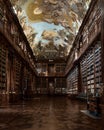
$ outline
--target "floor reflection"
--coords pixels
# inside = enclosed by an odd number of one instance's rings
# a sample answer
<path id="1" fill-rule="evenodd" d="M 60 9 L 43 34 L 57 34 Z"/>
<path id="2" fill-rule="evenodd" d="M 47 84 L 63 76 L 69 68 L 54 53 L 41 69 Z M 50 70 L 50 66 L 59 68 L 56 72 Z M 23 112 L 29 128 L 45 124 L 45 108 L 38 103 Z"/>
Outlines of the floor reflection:
<path id="1" fill-rule="evenodd" d="M 80 110 L 86 109 L 86 105 L 82 102 L 76 101 L 72 101 L 65 97 L 37 97 L 35 98 L 27 101 L 21 102 L 18 105 L 17 103 L 5 106 L 0 106 L 0 130 L 104 130 L 103 119 L 99 120 L 95 120 L 87 116 L 80 112 Z"/>

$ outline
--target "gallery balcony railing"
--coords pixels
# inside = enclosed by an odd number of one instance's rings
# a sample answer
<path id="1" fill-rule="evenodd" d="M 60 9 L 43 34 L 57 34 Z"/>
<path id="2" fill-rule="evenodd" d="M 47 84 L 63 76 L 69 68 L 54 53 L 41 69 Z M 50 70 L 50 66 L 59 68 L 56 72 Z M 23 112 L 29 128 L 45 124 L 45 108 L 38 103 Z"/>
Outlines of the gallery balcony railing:
<path id="1" fill-rule="evenodd" d="M 58 73 L 54 72 L 50 73 L 46 72 L 45 72 L 38 73 L 38 76 L 47 77 L 63 77 L 64 76 L 64 72 L 56 72 Z"/>

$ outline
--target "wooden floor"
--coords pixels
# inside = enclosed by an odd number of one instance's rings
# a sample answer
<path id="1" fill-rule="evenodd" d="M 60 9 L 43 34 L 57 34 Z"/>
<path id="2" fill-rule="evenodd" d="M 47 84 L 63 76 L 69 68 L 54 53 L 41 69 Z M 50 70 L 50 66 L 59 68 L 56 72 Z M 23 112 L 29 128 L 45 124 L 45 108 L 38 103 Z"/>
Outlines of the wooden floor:
<path id="1" fill-rule="evenodd" d="M 33 99 L 26 101 L 13 104 L 9 104 L 4 106 L 0 106 L 0 130 L 104 130 L 104 126 L 103 119 L 99 120 L 92 119 L 81 112 L 79 111 L 86 109 L 86 107 L 85 103 L 77 101 L 72 101 L 65 97 L 37 97 Z"/>

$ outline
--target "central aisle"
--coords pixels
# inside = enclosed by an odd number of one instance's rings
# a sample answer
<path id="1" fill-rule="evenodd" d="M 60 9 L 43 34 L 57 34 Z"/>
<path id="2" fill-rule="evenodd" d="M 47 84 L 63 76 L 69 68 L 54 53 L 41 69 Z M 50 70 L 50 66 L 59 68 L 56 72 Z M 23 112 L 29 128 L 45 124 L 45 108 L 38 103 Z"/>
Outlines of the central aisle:
<path id="1" fill-rule="evenodd" d="M 0 130 L 103 130 L 103 125 L 102 120 L 95 120 L 88 117 L 79 111 L 86 108 L 85 104 L 82 102 L 76 101 L 72 101 L 65 97 L 36 97 L 36 98 L 16 104 L 8 104 L 10 105 L 0 107 Z"/>

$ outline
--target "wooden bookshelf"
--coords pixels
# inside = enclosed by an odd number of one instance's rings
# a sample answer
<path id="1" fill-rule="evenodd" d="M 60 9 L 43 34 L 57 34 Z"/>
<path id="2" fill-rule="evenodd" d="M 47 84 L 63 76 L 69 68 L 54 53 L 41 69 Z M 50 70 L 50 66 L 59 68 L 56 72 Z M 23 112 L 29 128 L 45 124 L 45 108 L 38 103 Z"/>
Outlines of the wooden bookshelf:
<path id="1" fill-rule="evenodd" d="M 42 78 L 36 78 L 36 93 L 39 94 L 48 94 L 49 87 L 48 84 L 48 78 L 42 77 L 44 78 L 40 77 Z"/>
<path id="2" fill-rule="evenodd" d="M 73 69 L 72 69 L 67 78 L 67 87 L 68 91 L 67 89 L 69 95 L 77 95 L 78 93 L 78 67 L 77 66 Z"/>
<path id="3" fill-rule="evenodd" d="M 82 92 L 87 93 L 89 93 L 95 95 L 97 90 L 97 89 L 101 89 L 101 88 L 103 84 L 102 79 L 101 64 L 101 43 L 100 41 L 96 41 L 94 45 L 89 48 L 89 49 L 83 57 L 80 64 L 81 64 L 81 68 L 82 84 Z"/>
<path id="4" fill-rule="evenodd" d="M 66 79 L 64 78 L 55 78 L 55 94 L 66 94 Z"/>
<path id="5" fill-rule="evenodd" d="M 37 78 L 36 79 L 36 93 L 41 94 L 66 94 L 66 79 L 64 78 L 60 78 L 50 77 L 44 78 L 46 77 L 39 77 Z"/>
<path id="6" fill-rule="evenodd" d="M 68 57 L 66 66 L 65 71 L 66 75 L 68 72 L 69 70 L 70 72 L 71 67 L 72 67 L 75 60 L 75 49 L 71 51 L 69 56 Z"/>
<path id="7" fill-rule="evenodd" d="M 84 55 L 83 60 L 82 58 L 80 65 L 81 63 L 81 68 L 82 82 L 82 92 L 86 93 L 87 85 L 87 70 L 86 72 L 87 68 L 87 64 L 86 61 L 87 57 L 85 56 Z"/>
<path id="8" fill-rule="evenodd" d="M 66 63 L 51 63 L 53 64 L 47 63 L 36 63 L 36 68 L 38 75 L 39 76 L 43 76 L 47 77 L 54 76 L 52 77 L 57 76 L 63 76 L 64 74 L 65 69 L 66 65 Z"/>
<path id="9" fill-rule="evenodd" d="M 57 94 L 61 93 L 62 89 L 62 80 L 59 78 L 55 78 L 55 94 Z"/>
<path id="10" fill-rule="evenodd" d="M 44 63 L 37 63 L 36 65 L 36 69 L 39 76 L 47 76 L 48 74 L 48 64 Z"/>
<path id="11" fill-rule="evenodd" d="M 18 91 L 20 88 L 20 84 L 21 78 L 20 80 L 21 76 L 21 65 L 22 65 L 21 61 L 17 58 L 15 57 L 14 65 L 15 73 L 15 90 L 13 91 L 17 92 L 18 92 Z"/>
<path id="12" fill-rule="evenodd" d="M 101 31 L 101 13 L 102 15 L 101 10 L 101 8 L 99 3 L 101 2 L 99 0 L 95 0 L 97 1 L 92 2 L 91 8 L 89 9 L 84 20 L 83 21 L 82 25 L 77 36 L 76 35 L 76 39 L 79 39 L 75 41 L 76 46 L 78 46 L 78 57 L 80 57 L 92 43 L 94 39 L 98 36 Z M 78 45 L 77 43 L 78 41 Z"/>
<path id="13" fill-rule="evenodd" d="M 0 45 L 0 90 L 4 90 L 6 87 L 6 48 L 2 45 Z"/>
<path id="14" fill-rule="evenodd" d="M 40 83 L 38 82 L 38 84 L 40 84 L 39 86 L 40 90 L 40 94 L 47 94 L 48 92 L 48 79 L 43 77 L 44 78 L 40 78 L 40 81 L 39 79 Z"/>
<path id="15" fill-rule="evenodd" d="M 0 22 L 4 21 L 3 20 L 4 12 L 4 5 L 2 1 L 0 1 Z"/>
<path id="16" fill-rule="evenodd" d="M 55 64 L 55 72 L 56 74 L 63 73 L 64 73 L 66 65 L 67 64 L 62 63 L 64 64 L 61 63 L 57 64 L 59 63 Z"/>

